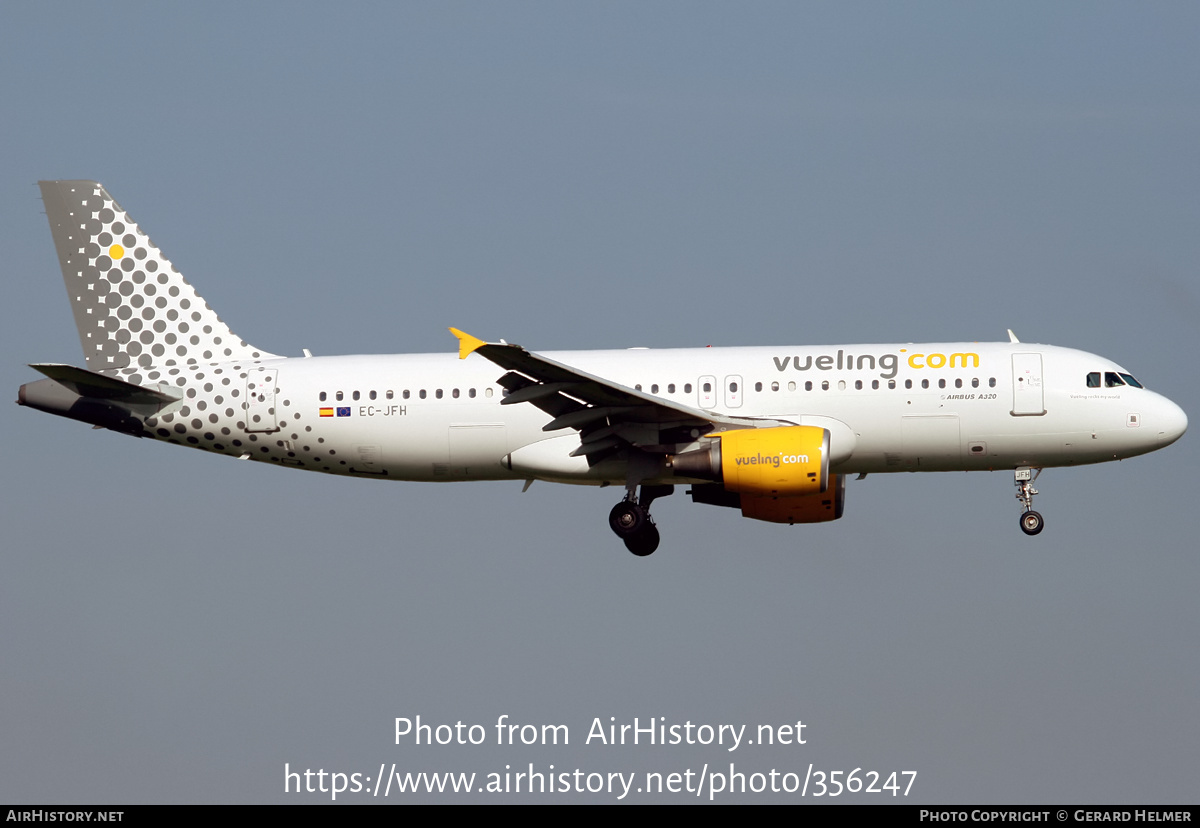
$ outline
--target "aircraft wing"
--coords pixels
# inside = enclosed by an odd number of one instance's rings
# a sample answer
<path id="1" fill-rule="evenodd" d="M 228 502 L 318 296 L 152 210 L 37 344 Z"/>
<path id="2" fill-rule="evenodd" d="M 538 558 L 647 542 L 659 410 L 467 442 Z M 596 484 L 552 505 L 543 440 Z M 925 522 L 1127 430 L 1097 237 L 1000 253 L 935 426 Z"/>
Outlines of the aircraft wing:
<path id="1" fill-rule="evenodd" d="M 777 420 L 729 416 L 684 405 L 637 390 L 528 351 L 520 346 L 504 342 L 488 343 L 454 328 L 449 328 L 459 341 L 460 360 L 476 352 L 507 371 L 497 382 L 509 393 L 500 401 L 502 405 L 530 403 L 554 418 L 542 428 L 545 432 L 572 427 L 580 431 L 581 445 L 571 456 L 586 456 L 593 462 L 626 445 L 651 450 L 691 441 L 710 431 L 791 425 Z"/>

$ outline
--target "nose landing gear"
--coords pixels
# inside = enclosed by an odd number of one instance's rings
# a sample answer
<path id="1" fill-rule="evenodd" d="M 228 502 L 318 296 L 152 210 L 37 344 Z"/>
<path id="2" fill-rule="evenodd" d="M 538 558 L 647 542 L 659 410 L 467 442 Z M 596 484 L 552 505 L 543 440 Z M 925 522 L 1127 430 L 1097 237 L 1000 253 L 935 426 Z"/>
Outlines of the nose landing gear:
<path id="1" fill-rule="evenodd" d="M 632 489 L 627 493 L 626 498 L 614 506 L 609 515 L 609 523 L 614 533 L 623 540 L 628 550 L 638 556 L 649 556 L 659 547 L 660 535 L 649 512 L 650 505 L 654 499 L 672 494 L 675 488 L 671 485 L 642 485 L 640 499 L 635 496 L 636 489 Z"/>
<path id="2" fill-rule="evenodd" d="M 1029 467 L 1020 467 L 1015 470 L 1014 481 L 1017 488 L 1016 498 L 1021 502 L 1024 510 L 1020 518 L 1020 525 L 1023 532 L 1028 535 L 1032 536 L 1041 532 L 1044 527 L 1044 520 L 1041 514 L 1032 508 L 1033 496 L 1039 493 L 1032 484 L 1040 474 L 1042 470 Z"/>

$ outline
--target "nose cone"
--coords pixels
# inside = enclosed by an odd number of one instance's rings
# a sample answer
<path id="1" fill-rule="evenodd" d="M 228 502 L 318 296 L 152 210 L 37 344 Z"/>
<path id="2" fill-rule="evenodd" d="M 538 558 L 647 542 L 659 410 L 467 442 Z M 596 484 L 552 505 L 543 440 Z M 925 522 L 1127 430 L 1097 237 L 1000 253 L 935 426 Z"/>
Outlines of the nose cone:
<path id="1" fill-rule="evenodd" d="M 1155 420 L 1152 426 L 1156 434 L 1160 447 L 1168 445 L 1179 439 L 1187 431 L 1188 421 L 1185 411 L 1172 401 L 1164 397 L 1161 397 L 1155 413 Z"/>

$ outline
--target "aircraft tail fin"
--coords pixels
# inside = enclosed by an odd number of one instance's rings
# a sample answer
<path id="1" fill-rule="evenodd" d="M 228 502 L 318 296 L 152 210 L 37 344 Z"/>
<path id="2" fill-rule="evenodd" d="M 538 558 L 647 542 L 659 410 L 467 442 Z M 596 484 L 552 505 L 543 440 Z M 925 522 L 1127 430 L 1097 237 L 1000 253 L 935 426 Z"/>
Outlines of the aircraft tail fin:
<path id="1" fill-rule="evenodd" d="M 84 180 L 41 181 L 39 184 L 88 369 L 95 371 L 122 370 L 135 383 L 142 381 L 138 371 L 163 367 L 275 356 L 253 347 L 236 336 L 112 197 L 98 182 Z"/>

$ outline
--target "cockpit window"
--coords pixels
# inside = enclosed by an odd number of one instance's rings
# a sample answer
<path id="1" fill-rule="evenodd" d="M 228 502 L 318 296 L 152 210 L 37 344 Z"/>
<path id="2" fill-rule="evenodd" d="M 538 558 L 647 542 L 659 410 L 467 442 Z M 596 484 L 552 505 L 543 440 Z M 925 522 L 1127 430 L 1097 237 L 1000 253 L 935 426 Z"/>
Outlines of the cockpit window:
<path id="1" fill-rule="evenodd" d="M 1125 381 L 1128 385 L 1139 388 L 1144 388 L 1134 377 L 1129 374 L 1125 373 L 1120 373 L 1120 375 Z"/>
<path id="2" fill-rule="evenodd" d="M 1096 388 L 1101 387 L 1101 376 L 1100 372 L 1090 372 L 1087 374 L 1086 381 L 1087 387 L 1092 388 Z"/>
<path id="3" fill-rule="evenodd" d="M 1105 387 L 1115 387 L 1122 386 L 1125 384 L 1118 374 L 1114 372 L 1105 372 Z"/>

